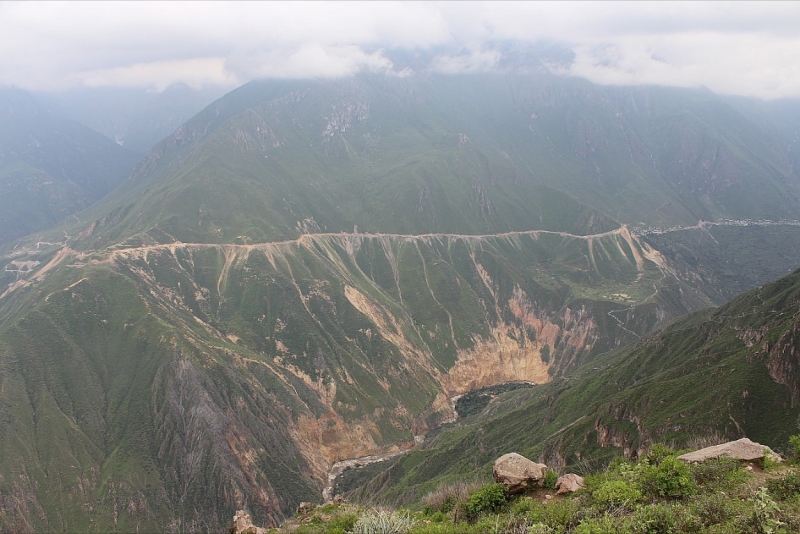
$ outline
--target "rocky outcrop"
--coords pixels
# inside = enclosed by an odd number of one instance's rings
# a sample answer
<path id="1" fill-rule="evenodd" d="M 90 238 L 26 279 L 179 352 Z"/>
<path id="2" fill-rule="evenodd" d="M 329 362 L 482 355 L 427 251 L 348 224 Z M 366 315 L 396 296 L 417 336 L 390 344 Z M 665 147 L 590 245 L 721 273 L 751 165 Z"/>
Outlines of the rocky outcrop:
<path id="1" fill-rule="evenodd" d="M 575 492 L 586 487 L 583 477 L 575 474 L 567 474 L 558 478 L 555 487 L 557 495 Z"/>
<path id="2" fill-rule="evenodd" d="M 510 453 L 502 456 L 495 461 L 493 472 L 493 476 L 495 481 L 502 484 L 506 487 L 509 494 L 517 494 L 541 485 L 547 473 L 548 469 L 546 465 L 536 463 L 516 453 Z"/>
<path id="3" fill-rule="evenodd" d="M 253 525 L 250 514 L 243 510 L 239 510 L 234 514 L 233 522 L 229 529 L 230 534 L 267 534 L 267 530 L 263 528 Z"/>
<path id="4" fill-rule="evenodd" d="M 747 438 L 743 438 L 738 440 L 709 447 L 679 456 L 676 458 L 687 463 L 701 463 L 707 460 L 723 457 L 733 458 L 741 461 L 758 463 L 763 465 L 765 456 L 776 461 L 781 461 L 780 456 L 775 453 L 769 447 L 753 442 Z"/>

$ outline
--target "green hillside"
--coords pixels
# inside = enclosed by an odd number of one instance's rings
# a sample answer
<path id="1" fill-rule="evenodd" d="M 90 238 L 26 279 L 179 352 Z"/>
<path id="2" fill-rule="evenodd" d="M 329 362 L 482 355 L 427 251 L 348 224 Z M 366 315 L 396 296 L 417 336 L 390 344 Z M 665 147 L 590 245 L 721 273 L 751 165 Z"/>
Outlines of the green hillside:
<path id="1" fill-rule="evenodd" d="M 485 443 L 527 443 L 530 450 L 569 462 L 578 450 L 588 462 L 607 458 L 609 450 L 582 440 L 602 414 L 595 432 L 632 450 L 665 428 L 663 417 L 647 433 L 631 423 L 628 411 L 649 405 L 626 386 L 678 365 L 682 353 L 654 354 L 642 368 L 612 367 L 608 351 L 632 344 L 677 316 L 721 302 L 735 291 L 797 266 L 800 235 L 793 223 L 714 227 L 719 248 L 705 248 L 695 235 L 698 219 L 796 218 L 799 205 L 784 152 L 768 134 L 708 92 L 682 90 L 606 88 L 556 76 L 426 76 L 395 78 L 366 75 L 343 80 L 252 82 L 219 99 L 156 146 L 117 189 L 75 217 L 2 248 L 0 291 L 0 525 L 12 531 L 218 531 L 237 509 L 248 508 L 259 524 L 276 524 L 304 501 L 318 501 L 332 465 L 340 460 L 407 449 L 425 434 L 432 449 L 409 453 L 397 466 L 381 495 L 395 499 L 439 474 L 455 475 L 484 466 Z M 467 426 L 431 439 L 453 416 L 452 397 L 489 386 L 522 380 L 538 386 L 508 393 L 481 439 Z M 748 384 L 748 398 L 782 398 L 783 387 L 738 365 L 736 377 Z M 543 427 L 552 433 L 575 422 L 556 437 L 584 431 L 570 449 L 535 444 Z M 730 413 L 744 429 L 771 418 L 744 406 Z M 717 425 L 699 414 L 674 431 L 688 433 Z M 776 240 L 785 247 L 768 268 L 758 268 L 751 255 L 773 254 Z M 535 415 L 508 427 L 503 418 L 518 417 L 522 406 Z M 665 383 L 687 387 L 692 374 L 681 373 Z M 572 389 L 586 373 L 606 378 Z M 450 440 L 448 453 L 434 447 Z M 412 463 L 430 457 L 423 470 Z"/>
<path id="2" fill-rule="evenodd" d="M 507 380 L 545 381 L 614 346 L 629 343 L 660 321 L 706 302 L 651 261 L 635 262 L 644 252 L 639 241 L 622 231 L 591 239 L 544 232 L 480 238 L 327 235 L 305 237 L 289 243 L 257 245 L 165 245 L 68 256 L 40 280 L 32 279 L 6 296 L 3 334 L 3 460 L 4 492 L 29 506 L 5 511 L 7 524 L 18 525 L 34 508 L 41 511 L 32 529 L 108 529 L 163 528 L 173 520 L 182 525 L 220 525 L 238 508 L 247 507 L 264 523 L 283 517 L 302 501 L 317 499 L 329 462 L 411 443 L 414 436 L 450 417 L 449 396 Z M 112 515 L 114 502 L 125 511 Z"/>
<path id="3" fill-rule="evenodd" d="M 473 472 L 490 473 L 493 460 L 511 450 L 544 462 L 556 470 L 595 471 L 615 456 L 636 457 L 655 443 L 670 443 L 680 447 L 712 437 L 734 439 L 745 436 L 779 450 L 786 450 L 789 435 L 797 433 L 800 392 L 797 374 L 800 289 L 800 270 L 787 277 L 749 292 L 716 309 L 708 309 L 683 317 L 631 346 L 606 354 L 567 377 L 530 389 L 517 390 L 494 399 L 480 414 L 465 418 L 438 433 L 422 447 L 397 460 L 389 467 L 377 463 L 364 473 L 354 473 L 340 481 L 340 490 L 355 491 L 354 484 L 365 483 L 355 494 L 380 502 L 411 502 L 445 479 L 464 477 Z"/>

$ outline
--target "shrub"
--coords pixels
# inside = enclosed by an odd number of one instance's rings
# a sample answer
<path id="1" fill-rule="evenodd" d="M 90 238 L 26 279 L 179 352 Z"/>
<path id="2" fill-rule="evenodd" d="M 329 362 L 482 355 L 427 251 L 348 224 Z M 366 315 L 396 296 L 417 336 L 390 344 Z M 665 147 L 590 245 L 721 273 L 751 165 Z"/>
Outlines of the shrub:
<path id="1" fill-rule="evenodd" d="M 582 518 L 580 516 L 581 506 L 577 499 L 568 499 L 561 501 L 550 501 L 548 505 L 544 507 L 543 518 L 542 522 L 553 528 L 557 532 L 570 531 L 576 527 Z"/>
<path id="2" fill-rule="evenodd" d="M 527 518 L 511 515 L 501 523 L 498 520 L 492 529 L 490 524 L 484 526 L 490 526 L 490 530 L 484 530 L 484 532 L 490 532 L 493 534 L 555 534 L 554 530 L 545 524 L 538 522 L 534 522 Z"/>
<path id="3" fill-rule="evenodd" d="M 558 479 L 558 475 L 552 470 L 548 469 L 545 477 L 541 486 L 548 489 L 554 489 L 556 485 Z"/>
<path id="4" fill-rule="evenodd" d="M 464 502 L 468 499 L 470 494 L 474 492 L 481 487 L 479 483 L 475 482 L 457 481 L 458 482 L 441 484 L 437 489 L 425 495 L 422 500 L 423 510 L 426 514 L 432 513 L 437 511 L 447 513 L 453 510 L 458 502 Z"/>
<path id="5" fill-rule="evenodd" d="M 703 526 L 709 526 L 719 524 L 735 517 L 736 511 L 729 499 L 722 495 L 717 494 L 699 496 L 692 504 L 692 508 Z"/>
<path id="6" fill-rule="evenodd" d="M 775 470 L 781 468 L 782 466 L 778 459 L 769 454 L 766 454 L 763 459 L 762 465 L 763 471 L 767 472 Z"/>
<path id="7" fill-rule="evenodd" d="M 529 497 L 521 497 L 512 502 L 510 509 L 511 513 L 515 515 L 521 515 L 535 510 L 538 512 L 542 510 L 543 506 L 540 502 Z"/>
<path id="8" fill-rule="evenodd" d="M 701 528 L 700 519 L 688 508 L 682 505 L 657 503 L 638 507 L 632 517 L 629 518 L 630 524 L 629 531 L 633 534 L 670 534 L 674 532 L 698 532 Z"/>
<path id="9" fill-rule="evenodd" d="M 599 518 L 587 519 L 580 522 L 574 530 L 575 534 L 619 534 L 620 530 L 618 523 L 619 523 L 618 519 L 608 514 L 606 514 Z"/>
<path id="10" fill-rule="evenodd" d="M 611 480 L 603 483 L 593 492 L 593 497 L 596 503 L 605 508 L 618 506 L 629 507 L 642 499 L 642 493 L 638 487 L 624 480 Z"/>
<path id="11" fill-rule="evenodd" d="M 609 464 L 605 477 L 606 480 L 622 480 L 634 485 L 638 485 L 641 474 L 644 469 L 648 467 L 647 461 L 636 463 L 627 462 L 621 458 L 617 458 Z"/>
<path id="12" fill-rule="evenodd" d="M 357 514 L 351 512 L 336 516 L 329 520 L 328 525 L 328 531 L 339 530 L 343 532 L 347 532 L 352 530 L 359 519 Z"/>
<path id="13" fill-rule="evenodd" d="M 662 458 L 658 465 L 648 465 L 642 470 L 641 479 L 642 490 L 647 494 L 653 497 L 680 499 L 693 495 L 697 492 L 697 485 L 690 469 L 686 464 L 672 456 Z"/>
<path id="14" fill-rule="evenodd" d="M 466 503 L 465 510 L 469 517 L 474 518 L 485 513 L 494 513 L 501 509 L 506 503 L 506 490 L 505 486 L 499 483 L 485 484 L 485 486 L 470 496 Z"/>
<path id="15" fill-rule="evenodd" d="M 550 359 L 550 349 L 549 345 L 544 345 L 540 351 L 541 359 L 543 363 L 549 363 Z"/>
<path id="16" fill-rule="evenodd" d="M 658 466 L 663 461 L 675 456 L 675 452 L 671 447 L 659 443 L 657 443 L 652 445 L 646 455 L 647 463 Z"/>
<path id="17" fill-rule="evenodd" d="M 742 482 L 747 476 L 739 461 L 735 459 L 727 457 L 718 457 L 720 458 L 710 459 L 690 466 L 690 469 L 696 482 L 701 485 L 712 485 L 717 486 L 722 485 L 726 482 Z"/>
<path id="18" fill-rule="evenodd" d="M 800 435 L 793 435 L 789 437 L 790 450 L 795 461 L 800 461 Z"/>
<path id="19" fill-rule="evenodd" d="M 760 487 L 753 495 L 750 500 L 753 506 L 750 524 L 752 531 L 758 534 L 773 534 L 784 524 L 777 518 L 780 510 L 776 503 L 770 498 L 765 487 Z"/>
<path id="20" fill-rule="evenodd" d="M 429 521 L 433 523 L 440 523 L 444 522 L 449 518 L 446 514 L 441 511 L 438 511 L 431 513 L 428 518 Z"/>
<path id="21" fill-rule="evenodd" d="M 782 500 L 790 498 L 796 495 L 800 494 L 800 475 L 796 472 L 788 472 L 782 477 L 768 480 L 767 487 L 770 494 L 775 498 Z"/>
<path id="22" fill-rule="evenodd" d="M 410 516 L 407 512 L 390 512 L 382 510 L 369 510 L 358 519 L 352 529 L 352 534 L 404 534 L 410 531 L 414 523 Z"/>
<path id="23" fill-rule="evenodd" d="M 527 525 L 526 534 L 555 534 L 556 531 L 547 525 L 543 523 L 533 523 Z"/>

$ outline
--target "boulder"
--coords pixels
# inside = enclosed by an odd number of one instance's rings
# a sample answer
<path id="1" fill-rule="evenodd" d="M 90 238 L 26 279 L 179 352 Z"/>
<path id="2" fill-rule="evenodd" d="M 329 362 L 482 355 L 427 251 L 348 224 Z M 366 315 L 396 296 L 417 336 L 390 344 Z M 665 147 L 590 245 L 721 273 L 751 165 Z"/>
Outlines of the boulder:
<path id="1" fill-rule="evenodd" d="M 558 478 L 555 486 L 556 494 L 560 494 L 573 493 L 586 487 L 583 477 L 575 474 L 566 474 Z"/>
<path id="2" fill-rule="evenodd" d="M 521 493 L 531 488 L 541 485 L 547 473 L 548 469 L 546 465 L 536 463 L 516 453 L 510 453 L 502 456 L 495 461 L 493 472 L 494 480 L 506 486 L 508 493 L 513 494 Z"/>
<path id="3" fill-rule="evenodd" d="M 741 461 L 754 462 L 763 465 L 763 461 L 766 455 L 775 461 L 782 461 L 779 455 L 766 446 L 753 442 L 747 438 L 743 438 L 738 440 L 709 447 L 678 456 L 677 459 L 681 460 L 687 463 L 701 463 L 707 460 L 721 457 L 723 456 L 733 458 Z"/>
<path id="4" fill-rule="evenodd" d="M 240 510 L 235 513 L 233 520 L 233 523 L 229 529 L 230 534 L 267 534 L 267 529 L 256 526 L 252 524 L 251 516 L 245 510 Z"/>

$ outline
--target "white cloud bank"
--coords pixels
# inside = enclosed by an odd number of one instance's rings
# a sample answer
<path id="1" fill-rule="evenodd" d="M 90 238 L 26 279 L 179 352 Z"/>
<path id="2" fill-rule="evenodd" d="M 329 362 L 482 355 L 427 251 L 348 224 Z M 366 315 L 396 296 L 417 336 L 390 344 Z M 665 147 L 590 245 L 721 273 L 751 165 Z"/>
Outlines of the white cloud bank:
<path id="1" fill-rule="evenodd" d="M 472 72 L 490 70 L 500 64 L 499 54 L 485 43 L 509 39 L 521 42 L 548 41 L 562 43 L 575 51 L 575 62 L 563 72 L 608 85 L 652 84 L 707 87 L 715 92 L 772 98 L 800 96 L 800 3 L 786 2 L 284 2 L 29 2 L 0 1 L 0 84 L 40 90 L 77 86 L 125 86 L 161 89 L 176 81 L 195 86 L 211 84 L 232 87 L 256 77 L 300 78 L 345 76 L 362 70 L 399 74 L 383 49 L 431 50 L 435 47 L 467 50 L 464 54 L 436 56 L 429 67 L 444 72 Z"/>

